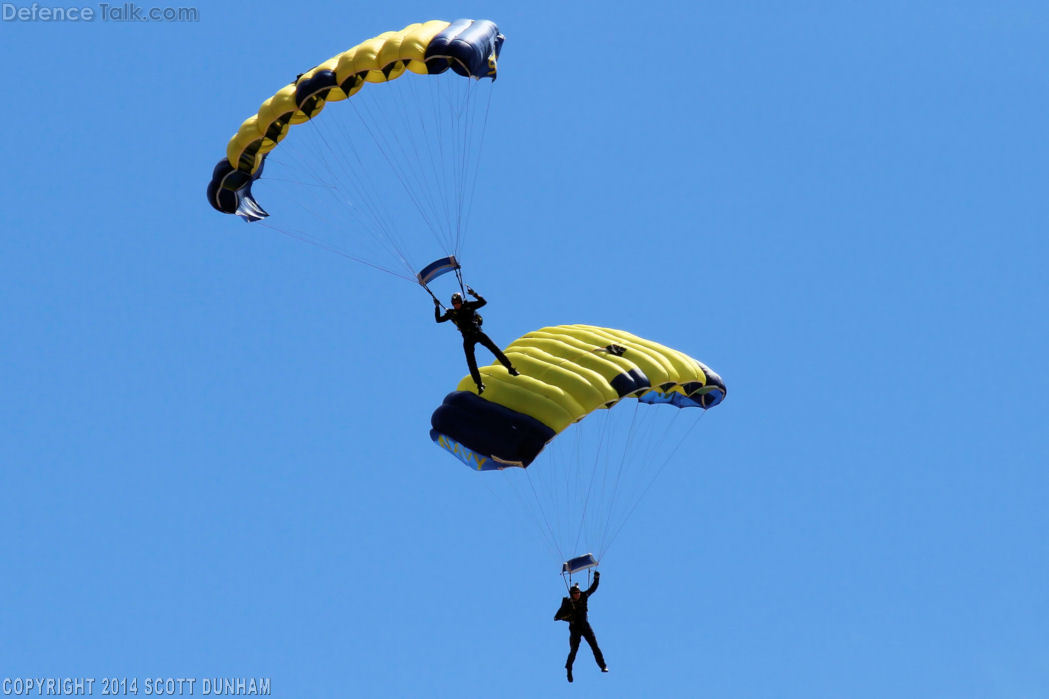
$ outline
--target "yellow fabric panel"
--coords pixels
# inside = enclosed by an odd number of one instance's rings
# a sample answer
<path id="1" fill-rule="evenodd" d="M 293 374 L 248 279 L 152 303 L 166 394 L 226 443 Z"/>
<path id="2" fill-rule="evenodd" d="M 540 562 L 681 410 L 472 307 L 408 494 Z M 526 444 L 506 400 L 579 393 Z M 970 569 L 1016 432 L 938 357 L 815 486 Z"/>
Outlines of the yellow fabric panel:
<path id="1" fill-rule="evenodd" d="M 367 71 L 365 78 L 368 82 L 386 82 L 386 77 L 380 69 L 386 64 L 380 64 L 379 55 L 387 41 L 397 36 L 397 32 L 386 32 L 365 42 L 359 46 L 354 62 L 357 67 L 356 73 Z"/>
<path id="2" fill-rule="evenodd" d="M 527 354 L 535 358 L 542 358 L 548 363 L 544 371 L 554 367 L 573 372 L 589 385 L 596 388 L 599 394 L 598 401 L 604 404 L 615 403 L 620 397 L 610 385 L 606 376 L 614 376 L 618 369 L 606 361 L 588 352 L 576 352 L 569 358 L 565 358 L 568 353 L 564 344 L 554 340 L 536 338 L 520 339 L 510 345 L 508 351 Z M 544 373 L 540 372 L 535 378 L 542 379 Z"/>
<path id="3" fill-rule="evenodd" d="M 560 343 L 570 349 L 563 349 L 573 360 L 598 371 L 609 381 L 618 374 L 627 372 L 635 366 L 627 359 L 604 352 L 597 351 L 600 346 L 580 338 L 575 334 L 565 330 L 570 326 L 559 326 L 544 328 L 527 334 L 520 339 L 545 340 Z"/>
<path id="4" fill-rule="evenodd" d="M 510 345 L 509 350 L 519 347 L 536 347 L 548 353 L 553 359 L 554 364 L 570 370 L 583 378 L 600 392 L 600 398 L 592 398 L 587 401 L 588 411 L 601 407 L 610 407 L 621 398 L 610 383 L 614 378 L 632 368 L 628 362 L 604 352 L 595 352 L 590 345 L 582 346 L 570 344 L 576 341 L 571 338 L 554 339 L 550 338 L 531 337 L 521 339 Z"/>
<path id="5" fill-rule="evenodd" d="M 357 54 L 361 45 L 357 45 L 339 54 L 335 69 L 337 81 L 340 85 L 358 72 L 357 67 Z"/>
<path id="6" fill-rule="evenodd" d="M 693 358 L 681 352 L 621 330 L 602 328 L 602 331 L 612 337 L 619 338 L 618 343 L 629 347 L 633 350 L 647 349 L 671 365 L 671 372 L 664 381 L 657 381 L 650 375 L 654 389 L 659 389 L 661 383 L 671 382 L 678 384 L 661 392 L 668 393 L 676 393 L 687 395 L 681 384 L 697 381 L 706 386 L 707 380 L 706 374 L 699 362 Z"/>
<path id="7" fill-rule="evenodd" d="M 584 416 L 586 412 L 574 399 L 561 389 L 524 376 L 511 377 L 502 366 L 487 366 L 479 369 L 486 387 L 483 397 L 511 409 L 534 417 L 558 432 Z M 467 376 L 457 385 L 457 390 L 476 393 L 477 389 L 471 378 Z"/>
<path id="8" fill-rule="evenodd" d="M 605 332 L 605 329 L 593 326 L 578 325 L 571 327 L 571 332 L 575 337 L 592 343 L 596 346 L 606 346 L 610 344 L 617 344 L 627 347 L 628 351 L 623 359 L 628 360 L 644 373 L 654 387 L 671 382 L 677 383 L 673 365 L 657 352 L 652 352 L 647 348 L 636 343 L 628 341 L 620 335 Z"/>
<path id="9" fill-rule="evenodd" d="M 558 358 L 560 362 L 574 365 L 578 371 L 591 373 L 593 381 L 609 385 L 609 390 L 614 396 L 613 400 L 618 400 L 618 395 L 611 389 L 610 382 L 614 377 L 626 371 L 629 367 L 625 361 L 602 352 L 595 352 L 589 347 L 577 346 L 572 342 L 584 344 L 571 338 L 566 341 L 552 337 L 530 337 L 526 336 L 515 341 L 506 349 L 536 347 Z"/>
<path id="10" fill-rule="evenodd" d="M 327 70 L 337 74 L 337 70 L 340 54 L 333 57 L 316 66 L 300 76 L 296 83 L 310 79 L 317 73 Z M 336 102 L 346 99 L 347 95 L 340 89 L 332 87 L 329 91 L 325 99 L 326 102 Z"/>
<path id="11" fill-rule="evenodd" d="M 619 398 L 608 384 L 595 372 L 587 370 L 572 362 L 562 362 L 559 358 L 535 348 L 515 347 L 507 347 L 506 355 L 522 374 L 559 387 L 573 397 L 586 412 L 605 405 L 609 401 L 615 402 Z"/>
<path id="12" fill-rule="evenodd" d="M 250 151 L 253 146 L 257 146 L 262 139 L 262 135 L 259 131 L 257 126 L 258 118 L 257 114 L 251 116 L 243 122 L 227 145 L 227 160 L 238 169 L 255 172 L 261 163 L 261 155 L 255 152 L 251 161 L 244 163 L 240 162 L 246 151 Z"/>
<path id="13" fill-rule="evenodd" d="M 292 123 L 296 123 L 295 118 L 296 111 L 305 121 L 305 115 L 297 111 L 295 103 L 295 84 L 289 84 L 276 93 L 262 104 L 258 113 L 258 123 L 263 134 L 267 133 L 274 123 L 290 114 L 292 118 L 284 125 L 278 137 L 274 139 L 275 143 L 283 139 Z"/>
<path id="14" fill-rule="evenodd" d="M 406 30 L 393 33 L 385 40 L 376 57 L 376 61 L 379 68 L 385 68 L 391 64 L 402 60 L 402 44 L 406 36 Z M 394 79 L 392 77 L 385 79 Z"/>
<path id="15" fill-rule="evenodd" d="M 677 383 L 684 383 L 690 381 L 698 381 L 706 383 L 706 376 L 699 362 L 693 358 L 679 351 L 645 339 L 624 331 L 609 329 L 602 329 L 609 334 L 623 338 L 624 344 L 629 343 L 650 348 L 672 364 L 675 379 Z"/>
<path id="16" fill-rule="evenodd" d="M 227 147 L 227 160 L 240 170 L 257 171 L 265 154 L 269 153 L 286 134 L 289 125 L 303 123 L 319 114 L 327 102 L 341 101 L 353 95 L 363 86 L 363 82 L 384 82 L 395 79 L 409 69 L 416 73 L 424 74 L 428 72 L 424 61 L 426 49 L 434 37 L 450 25 L 448 21 L 433 20 L 412 24 L 399 31 L 386 32 L 363 42 L 335 56 L 303 73 L 295 83 L 287 85 L 262 104 L 256 115 L 248 118 L 229 141 Z M 330 89 L 325 98 L 314 100 L 310 115 L 299 110 L 295 102 L 296 83 L 309 79 L 321 70 L 333 70 L 340 86 L 359 72 L 364 74 L 364 79 L 352 84 L 344 91 L 338 87 Z M 290 113 L 290 119 L 278 129 L 271 131 L 271 127 Z M 392 68 L 387 76 L 382 69 L 401 62 Z M 247 162 L 241 164 L 242 156 Z"/>
<path id="17" fill-rule="evenodd" d="M 504 351 L 522 375 L 513 378 L 497 363 L 480 368 L 486 387 L 484 398 L 535 418 L 558 432 L 595 410 L 615 404 L 620 398 L 611 383 L 616 377 L 634 370 L 643 372 L 656 391 L 684 393 L 680 385 L 691 382 L 706 383 L 706 375 L 699 362 L 683 353 L 624 331 L 581 324 L 548 327 L 528 333 L 508 345 Z M 477 392 L 472 379 L 468 375 L 461 380 L 456 390 Z M 623 356 L 617 356 L 604 349 L 612 343 L 627 348 Z"/>
<path id="18" fill-rule="evenodd" d="M 408 61 L 408 69 L 415 73 L 422 74 L 427 74 L 428 70 L 424 60 L 426 51 L 433 38 L 450 26 L 449 22 L 438 20 L 432 20 L 421 24 L 411 25 L 404 30 L 405 36 L 402 45 L 401 59 Z"/>
<path id="19" fill-rule="evenodd" d="M 259 112 L 245 120 L 227 145 L 227 158 L 230 163 L 243 170 L 239 163 L 243 154 L 253 152 L 251 172 L 255 172 L 262 161 L 262 156 L 271 151 L 286 134 L 288 126 L 283 127 L 275 139 L 265 137 L 271 125 L 281 117 L 291 112 L 290 124 L 299 123 L 307 120 L 306 115 L 296 109 L 295 102 L 295 84 L 290 84 L 265 101 L 260 107 Z"/>

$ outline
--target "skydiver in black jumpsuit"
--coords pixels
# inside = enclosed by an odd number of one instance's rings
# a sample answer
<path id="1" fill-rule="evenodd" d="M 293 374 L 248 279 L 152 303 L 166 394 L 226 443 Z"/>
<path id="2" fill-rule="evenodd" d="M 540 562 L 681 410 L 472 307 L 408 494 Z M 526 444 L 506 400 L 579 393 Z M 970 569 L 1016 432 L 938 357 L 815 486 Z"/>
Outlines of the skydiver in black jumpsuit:
<path id="1" fill-rule="evenodd" d="M 597 642 L 596 637 L 587 619 L 587 600 L 598 588 L 600 572 L 595 571 L 593 584 L 585 591 L 581 591 L 577 583 L 570 589 L 570 598 L 563 598 L 562 605 L 554 619 L 569 621 L 570 639 L 570 651 L 566 662 L 567 678 L 568 682 L 573 682 L 572 669 L 581 638 L 585 638 L 592 649 L 596 661 L 602 672 L 608 672 L 607 666 Z"/>
<path id="2" fill-rule="evenodd" d="M 475 311 L 487 302 L 471 288 L 467 287 L 466 292 L 477 300 L 464 303 L 461 293 L 454 293 L 451 298 L 452 307 L 443 314 L 440 313 L 440 302 L 434 299 L 436 323 L 452 320 L 463 336 L 463 346 L 470 374 L 477 386 L 479 395 L 486 389 L 478 369 L 475 356 L 475 346 L 478 342 L 491 351 L 495 357 L 509 372 L 513 376 L 519 376 L 518 372 L 496 344 L 480 329 L 481 317 Z"/>

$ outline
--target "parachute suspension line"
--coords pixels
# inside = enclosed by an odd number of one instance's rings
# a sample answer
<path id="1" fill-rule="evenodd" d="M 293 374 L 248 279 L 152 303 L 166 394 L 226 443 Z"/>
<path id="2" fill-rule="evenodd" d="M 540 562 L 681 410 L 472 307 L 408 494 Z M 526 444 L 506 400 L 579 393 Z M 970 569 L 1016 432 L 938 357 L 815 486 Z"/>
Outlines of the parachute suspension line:
<path id="1" fill-rule="evenodd" d="M 379 151 L 386 161 L 388 165 L 397 177 L 406 193 L 417 209 L 433 235 L 440 241 L 441 237 L 439 229 L 430 218 L 427 211 L 409 185 L 409 180 L 406 173 L 395 161 L 390 152 L 391 148 L 385 139 L 380 138 L 376 130 L 368 120 L 373 117 L 366 118 L 362 111 L 366 108 L 362 105 L 358 106 L 352 98 L 348 100 L 364 127 L 369 133 L 376 144 Z"/>
<path id="2" fill-rule="evenodd" d="M 462 233 L 455 214 L 461 206 L 462 192 L 460 168 L 457 164 L 465 154 L 466 145 L 468 141 L 469 121 L 464 115 L 463 105 L 468 104 L 468 98 L 474 79 L 468 78 L 440 76 L 431 81 L 434 97 L 428 101 L 433 107 L 432 121 L 436 128 L 437 151 L 432 150 L 434 169 L 441 170 L 446 176 L 435 177 L 441 188 L 440 200 L 443 204 L 443 221 L 447 222 L 448 228 L 444 245 L 457 255 L 462 251 Z M 446 144 L 451 152 L 446 152 Z"/>
<path id="3" fill-rule="evenodd" d="M 443 245 L 452 253 L 458 255 L 459 251 L 452 226 L 454 206 L 453 198 L 455 193 L 453 178 L 448 175 L 455 170 L 449 166 L 455 148 L 449 146 L 450 136 L 446 131 L 454 126 L 453 121 L 454 113 L 446 107 L 445 93 L 461 89 L 461 85 L 443 76 L 435 76 L 429 87 L 430 96 L 426 99 L 417 101 L 422 105 L 429 105 L 429 122 L 434 126 L 434 132 L 431 136 L 427 130 L 427 136 L 436 147 L 430 147 L 427 151 L 433 176 L 431 180 L 437 184 L 437 205 L 434 209 L 439 211 L 440 220 L 446 224 Z"/>
<path id="4" fill-rule="evenodd" d="M 602 558 L 604 554 L 603 543 L 611 524 L 613 514 L 625 465 L 637 432 L 636 427 L 640 405 L 640 401 L 635 401 L 633 413 L 627 435 L 627 442 L 620 455 L 619 463 L 613 484 L 611 496 L 607 510 L 604 525 L 600 527 L 599 531 L 601 535 L 602 545 L 599 549 Z M 603 489 L 601 498 L 604 502 L 604 493 Z M 638 458 L 644 458 L 642 453 Z"/>
<path id="5" fill-rule="evenodd" d="M 372 233 L 386 252 L 400 260 L 409 273 L 413 270 L 413 266 L 395 231 L 395 227 L 378 203 L 381 199 L 373 184 L 364 174 L 367 170 L 361 155 L 348 131 L 346 124 L 341 120 L 334 120 L 331 129 L 339 128 L 342 132 L 341 137 L 326 138 L 324 132 L 318 131 L 330 151 L 341 155 L 339 161 L 343 169 L 345 181 L 354 188 L 360 207 L 347 199 L 346 205 L 366 215 L 359 218 L 366 228 L 370 227 Z M 350 155 L 357 161 L 357 167 L 352 166 Z"/>
<path id="6" fill-rule="evenodd" d="M 574 447 L 575 455 L 566 455 L 555 448 L 553 452 L 557 459 L 563 459 L 571 461 L 552 471 L 563 473 L 564 496 L 562 501 L 558 501 L 556 483 L 551 483 L 548 489 L 552 494 L 553 506 L 557 520 L 557 531 L 563 532 L 568 536 L 571 528 L 576 528 L 577 533 L 574 548 L 578 548 L 586 523 L 586 517 L 597 472 L 601 462 L 601 454 L 608 440 L 608 432 L 610 424 L 610 410 L 606 410 L 596 449 L 594 450 L 589 480 L 585 475 L 585 469 L 580 466 L 588 461 L 583 454 L 583 433 L 578 429 L 573 429 L 571 443 Z M 578 493 L 586 491 L 586 496 L 582 505 L 577 526 L 570 526 L 573 515 L 571 504 L 578 501 Z M 534 377 L 541 380 L 550 373 L 569 362 L 563 358 Z M 593 352 L 602 352 L 604 348 L 594 348 Z"/>
<path id="7" fill-rule="evenodd" d="M 430 213 L 440 234 L 438 241 L 449 254 L 458 254 L 452 223 L 452 204 L 449 200 L 448 173 L 455 170 L 447 165 L 443 151 L 445 139 L 439 134 L 430 138 L 422 105 L 431 104 L 439 108 L 443 84 L 448 82 L 450 76 L 434 76 L 424 79 L 420 76 L 413 76 L 411 80 L 404 80 L 413 95 L 410 103 L 418 106 L 414 111 L 419 118 L 420 126 L 418 130 L 410 128 L 405 129 L 404 137 L 411 141 L 420 167 L 412 169 L 425 186 L 428 181 L 433 185 L 419 187 L 421 194 L 426 195 Z M 440 130 L 446 121 L 453 122 L 456 115 L 452 113 L 442 119 L 438 111 L 432 120 Z M 410 124 L 408 116 L 409 100 L 402 100 L 399 106 L 405 115 L 404 124 Z M 450 90 L 462 89 L 459 84 L 466 81 L 460 79 L 451 82 Z M 431 176 L 427 179 L 424 165 L 429 165 Z M 430 92 L 425 99 L 420 97 L 421 92 Z M 400 138 L 401 134 L 397 132 L 396 137 Z M 419 148 L 420 141 L 424 147 Z"/>
<path id="8" fill-rule="evenodd" d="M 490 110 L 494 88 L 494 83 L 488 91 L 488 98 L 485 107 L 483 120 L 478 135 L 475 159 L 472 169 L 472 180 L 467 189 L 464 222 L 463 226 L 468 225 L 475 198 L 481 163 Z M 458 252 L 461 243 L 460 236 L 456 237 L 456 248 Z"/>
<path id="9" fill-rule="evenodd" d="M 472 112 L 470 106 L 473 94 L 473 85 L 469 84 L 465 92 L 459 115 L 462 120 L 462 125 L 459 131 L 459 149 L 460 163 L 456 178 L 457 193 L 456 204 L 455 238 L 457 250 L 461 242 L 464 219 L 464 209 L 469 158 L 468 150 L 466 146 L 472 125 Z M 468 83 L 472 83 L 474 78 L 467 78 Z"/>
<path id="10" fill-rule="evenodd" d="M 327 251 L 341 256 L 347 259 L 364 265 L 398 278 L 411 282 L 417 282 L 414 278 L 399 273 L 352 255 L 337 247 L 330 245 L 307 234 L 290 231 L 274 225 L 264 220 L 257 223 L 276 232 Z"/>
<path id="11" fill-rule="evenodd" d="M 561 515 L 558 522 L 558 531 L 567 533 L 571 530 L 570 522 L 574 517 L 575 513 L 572 506 L 578 499 L 578 493 L 583 492 L 584 481 L 582 477 L 580 465 L 585 463 L 584 452 L 584 442 L 581 431 L 577 429 L 572 429 L 571 440 L 568 444 L 567 454 L 558 453 L 565 462 L 558 465 L 558 472 L 564 474 L 563 481 L 564 488 L 560 493 L 561 497 L 558 506 L 558 511 Z"/>
<path id="12" fill-rule="evenodd" d="M 435 174 L 434 180 L 439 188 L 439 200 L 442 204 L 443 213 L 442 220 L 451 221 L 451 197 L 454 191 L 450 178 L 442 176 L 449 157 L 444 148 L 449 137 L 445 133 L 445 122 L 451 118 L 445 116 L 446 112 L 442 104 L 444 100 L 444 81 L 439 77 L 435 77 L 431 90 L 433 97 L 427 103 L 431 105 L 431 112 L 429 121 L 435 126 L 435 134 L 432 138 L 437 145 L 436 151 L 430 150 L 432 168 Z M 448 234 L 451 241 L 451 230 Z"/>
<path id="13" fill-rule="evenodd" d="M 606 418 L 602 426 L 601 435 L 592 465 L 591 475 L 584 500 L 574 549 L 578 548 L 582 537 L 586 520 L 586 514 L 589 507 L 591 496 L 593 492 L 593 487 L 601 457 L 601 453 L 604 449 L 607 438 L 607 432 L 610 421 Z"/>
<path id="14" fill-rule="evenodd" d="M 686 441 L 691 433 L 705 416 L 705 410 L 689 427 L 685 434 L 677 443 L 672 450 L 659 466 L 655 474 L 638 497 L 629 511 L 606 546 L 605 545 L 599 558 L 603 558 L 608 549 L 610 548 L 645 496 L 654 484 L 666 466 L 673 458 L 676 453 Z"/>
<path id="15" fill-rule="evenodd" d="M 371 232 L 389 254 L 399 259 L 409 273 L 414 269 L 393 232 L 393 226 L 385 217 L 381 207 L 376 203 L 380 200 L 369 180 L 361 174 L 366 170 L 362 157 L 342 120 L 322 120 L 316 119 L 309 122 L 310 129 L 301 130 L 304 135 L 311 135 L 319 143 L 313 150 L 315 159 L 323 164 L 335 183 L 342 182 L 350 186 L 350 190 L 336 198 L 339 204 L 338 210 L 345 208 L 357 211 L 360 223 Z M 337 173 L 328 160 L 328 153 L 334 154 L 334 159 L 340 167 Z M 346 226 L 345 218 L 331 224 L 333 230 Z M 342 134 L 328 134 L 325 129 L 336 130 L 341 127 Z M 356 194 L 358 205 L 349 198 L 348 194 Z M 336 183 L 332 188 L 336 192 L 341 192 L 342 188 Z M 351 160 L 356 160 L 358 167 L 353 167 Z M 319 212 L 311 212 L 316 216 L 320 217 Z"/>
<path id="16" fill-rule="evenodd" d="M 429 191 L 411 176 L 417 171 L 407 164 L 411 162 L 406 148 L 402 142 L 402 135 L 406 138 L 411 135 L 412 130 L 399 128 L 406 121 L 406 117 L 396 118 L 392 115 L 393 109 L 399 108 L 402 114 L 406 114 L 406 100 L 394 99 L 382 102 L 376 99 L 369 102 L 361 101 L 352 103 L 363 126 L 368 130 L 375 142 L 379 151 L 385 159 L 432 233 L 440 241 L 439 227 L 430 215 L 430 210 L 419 197 Z M 412 84 L 412 80 L 399 80 L 395 83 L 383 84 L 383 89 L 394 90 L 403 90 Z M 384 110 L 382 104 L 387 105 Z"/>
<path id="17" fill-rule="evenodd" d="M 434 147 L 426 148 L 425 144 L 433 142 L 428 133 L 426 116 L 422 107 L 427 102 L 422 98 L 423 86 L 428 84 L 424 76 L 405 75 L 401 80 L 404 85 L 404 90 L 411 93 L 411 100 L 397 100 L 405 127 L 404 134 L 411 147 L 415 162 L 429 167 L 429 177 L 421 166 L 417 172 L 419 180 L 423 184 L 419 187 L 421 195 L 425 196 L 428 209 L 439 229 L 442 220 L 448 221 L 447 206 L 441 191 L 442 179 Z M 424 186 L 427 181 L 435 184 L 431 186 Z M 450 239 L 447 232 L 441 231 L 443 235 Z M 409 102 L 417 107 L 413 109 L 409 107 Z M 445 209 L 445 214 L 442 218 L 441 208 Z M 413 127 L 417 120 L 418 128 Z"/>
<path id="18" fill-rule="evenodd" d="M 530 511 L 525 498 L 513 482 L 512 474 L 504 472 L 502 475 L 510 482 L 509 488 L 517 502 L 518 509 L 524 511 L 528 511 L 529 518 L 539 531 L 541 536 L 552 555 L 560 557 L 560 553 L 555 544 L 544 529 L 541 522 L 534 512 Z M 490 479 L 480 478 L 486 488 L 492 496 L 494 502 L 498 502 L 506 499 L 505 492 L 502 496 L 497 495 L 496 491 L 488 481 Z M 516 469 L 505 469 L 502 471 L 512 471 Z"/>
<path id="19" fill-rule="evenodd" d="M 522 470 L 524 470 L 527 481 L 532 492 L 534 501 L 535 501 L 541 515 L 546 526 L 546 530 L 555 551 L 560 559 L 565 560 L 564 554 L 558 545 L 556 537 L 546 514 L 527 468 Z"/>
<path id="20" fill-rule="evenodd" d="M 295 133 L 296 139 L 275 155 L 271 154 L 268 158 L 268 162 L 296 171 L 301 171 L 315 182 L 307 182 L 297 179 L 285 179 L 305 187 L 318 187 L 325 190 L 331 196 L 334 206 L 328 207 L 323 205 L 318 209 L 307 206 L 301 201 L 296 201 L 295 205 L 300 209 L 317 218 L 333 229 L 343 224 L 333 218 L 334 213 L 340 211 L 349 204 L 338 183 L 339 178 L 328 158 L 328 150 L 315 143 L 311 146 L 310 141 L 323 140 L 316 124 L 310 124 L 310 128 L 305 128 Z M 304 149 L 309 149 L 313 151 L 312 157 L 304 157 L 295 144 Z M 263 178 L 263 182 L 282 181 L 267 175 Z M 330 247 L 339 247 L 329 243 L 324 243 Z M 320 240 L 314 236 L 304 234 L 313 239 Z"/>
<path id="21" fill-rule="evenodd" d="M 388 163 L 434 238 L 442 249 L 448 247 L 442 241 L 447 239 L 441 230 L 440 214 L 433 202 L 433 190 L 427 184 L 423 175 L 410 159 L 402 142 L 402 137 L 406 139 L 413 134 L 412 129 L 385 128 L 382 133 L 387 136 L 380 142 L 380 151 Z M 388 114 L 395 107 L 387 105 L 387 111 L 383 113 L 377 104 L 372 103 L 372 112 L 382 112 L 377 115 L 368 117 L 369 127 L 377 130 L 377 125 L 386 124 L 399 124 L 404 123 Z M 404 114 L 407 109 L 407 100 L 394 100 L 392 104 L 396 104 Z M 429 204 L 422 197 L 430 197 Z M 407 86 L 413 81 L 403 81 Z M 440 181 L 439 175 L 436 179 Z"/>
<path id="22" fill-rule="evenodd" d="M 631 503 L 627 495 L 642 485 L 646 468 L 653 459 L 652 454 L 665 453 L 655 445 L 671 443 L 668 437 L 670 430 L 669 425 L 664 436 L 657 438 L 655 432 L 650 426 L 660 421 L 660 417 L 667 410 L 659 410 L 660 406 L 653 406 L 646 410 L 638 401 L 631 419 L 631 423 L 626 433 L 626 441 L 621 451 L 621 460 L 620 476 L 625 480 L 618 482 L 608 507 L 606 525 L 602 528 L 598 551 L 603 555 L 606 550 L 606 544 L 614 526 L 623 518 L 624 511 Z M 671 426 L 677 420 L 681 411 L 674 408 L 670 422 Z M 627 481 L 633 485 L 629 488 L 624 487 Z"/>

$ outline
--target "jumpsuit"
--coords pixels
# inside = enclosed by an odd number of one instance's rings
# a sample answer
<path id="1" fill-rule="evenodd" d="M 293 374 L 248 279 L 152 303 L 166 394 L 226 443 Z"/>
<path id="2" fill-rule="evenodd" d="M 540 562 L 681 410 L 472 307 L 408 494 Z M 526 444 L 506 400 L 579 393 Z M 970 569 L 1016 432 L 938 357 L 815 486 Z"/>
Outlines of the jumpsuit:
<path id="1" fill-rule="evenodd" d="M 474 294 L 476 301 L 465 301 L 459 309 L 450 308 L 442 315 L 439 308 L 435 307 L 435 321 L 439 323 L 451 320 L 463 335 L 463 347 L 471 377 L 479 387 L 483 385 L 481 376 L 478 369 L 475 354 L 475 345 L 479 343 L 491 351 L 497 360 L 509 370 L 513 369 L 512 364 L 499 348 L 480 328 L 480 320 L 476 310 L 487 303 L 480 295 Z"/>

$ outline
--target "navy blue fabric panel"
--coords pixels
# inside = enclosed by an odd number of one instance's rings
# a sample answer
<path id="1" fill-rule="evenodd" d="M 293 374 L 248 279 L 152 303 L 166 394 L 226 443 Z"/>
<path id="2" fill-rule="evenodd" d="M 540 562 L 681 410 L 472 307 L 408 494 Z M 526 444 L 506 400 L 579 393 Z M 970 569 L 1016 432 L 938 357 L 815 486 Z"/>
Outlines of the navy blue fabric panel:
<path id="1" fill-rule="evenodd" d="M 701 382 L 695 381 L 683 383 L 682 388 L 686 395 L 690 395 L 703 388 L 704 386 Z"/>
<path id="2" fill-rule="evenodd" d="M 531 417 L 487 400 L 471 392 L 457 391 L 448 395 L 431 417 L 431 426 L 438 432 L 444 434 L 477 452 L 502 461 L 519 462 L 526 466 L 530 464 L 555 433 L 552 429 Z"/>
<path id="3" fill-rule="evenodd" d="M 635 393 L 640 390 L 651 387 L 650 381 L 644 373 L 636 369 L 632 369 L 627 372 L 619 374 L 610 381 L 611 386 L 621 398 Z"/>
<path id="4" fill-rule="evenodd" d="M 692 396 L 699 401 L 704 409 L 713 407 L 721 403 L 727 394 L 727 390 L 723 381 L 720 376 L 713 372 L 708 370 L 707 377 L 706 392 L 702 395 Z"/>
<path id="5" fill-rule="evenodd" d="M 223 213 L 231 214 L 235 213 L 238 205 L 238 199 L 236 193 L 232 191 L 223 189 L 217 180 L 214 179 L 209 182 L 207 189 L 207 194 L 208 200 L 212 207 Z"/>
<path id="6" fill-rule="evenodd" d="M 339 86 L 348 96 L 364 82 L 367 71 L 356 73 L 351 75 Z"/>
<path id="7" fill-rule="evenodd" d="M 238 205 L 238 198 L 234 190 L 223 185 L 225 181 L 236 171 L 225 158 L 218 162 L 213 171 L 213 176 L 207 187 L 207 194 L 209 202 L 214 208 L 221 212 L 231 214 L 235 213 Z"/>
<path id="8" fill-rule="evenodd" d="M 630 369 L 629 373 L 633 378 L 638 389 L 646 389 L 651 387 L 651 383 L 648 377 L 639 369 Z"/>
<path id="9" fill-rule="evenodd" d="M 296 83 L 295 102 L 299 109 L 310 113 L 312 105 L 306 104 L 309 99 L 317 97 L 326 99 L 328 90 L 338 86 L 335 72 L 330 70 L 317 71 L 310 79 Z"/>
<path id="10" fill-rule="evenodd" d="M 622 398 L 631 394 L 635 389 L 634 381 L 627 373 L 621 373 L 614 377 L 610 382 L 611 387 L 616 391 L 618 396 Z"/>
<path id="11" fill-rule="evenodd" d="M 251 193 L 251 185 L 262 173 L 262 166 L 253 174 L 236 169 L 224 158 L 214 167 L 212 179 L 207 186 L 207 194 L 209 202 L 215 209 L 224 213 L 244 215 L 245 210 L 249 210 L 253 213 L 246 219 L 251 220 L 257 220 L 266 216 L 266 212 L 255 201 Z"/>
<path id="12" fill-rule="evenodd" d="M 441 72 L 449 66 L 457 73 L 464 76 L 480 77 L 492 77 L 487 58 L 493 54 L 498 57 L 503 38 L 495 24 L 488 20 L 478 20 L 460 19 L 452 22 L 447 28 L 432 39 L 426 51 L 425 58 L 431 72 Z"/>

